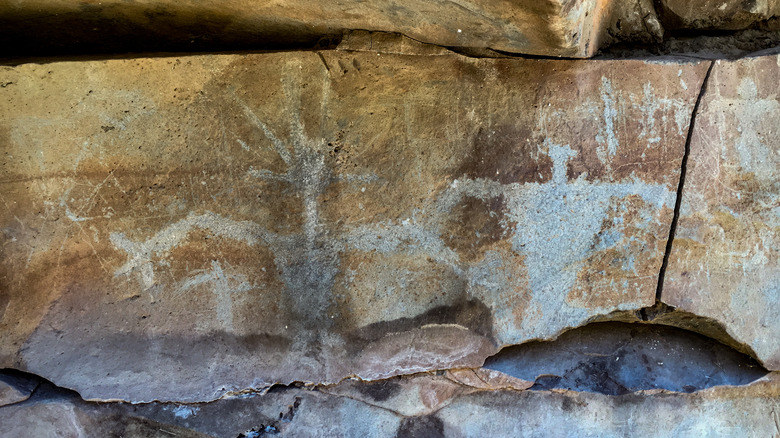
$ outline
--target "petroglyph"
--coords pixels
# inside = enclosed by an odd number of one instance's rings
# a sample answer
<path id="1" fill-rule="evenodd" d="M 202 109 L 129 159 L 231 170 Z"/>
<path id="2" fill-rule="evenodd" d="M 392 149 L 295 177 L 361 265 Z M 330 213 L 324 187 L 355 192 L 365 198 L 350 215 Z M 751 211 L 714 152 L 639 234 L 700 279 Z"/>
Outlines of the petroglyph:
<path id="1" fill-rule="evenodd" d="M 142 242 L 135 242 L 127 238 L 124 233 L 114 232 L 110 234 L 110 240 L 117 248 L 126 252 L 130 258 L 127 262 L 115 271 L 115 276 L 124 275 L 139 271 L 143 286 L 147 289 L 155 285 L 155 276 L 154 271 L 155 261 L 186 240 L 191 231 L 198 229 L 208 230 L 218 236 L 240 241 L 252 246 L 260 242 L 273 246 L 282 237 L 261 228 L 255 223 L 248 221 L 234 221 L 211 212 L 206 212 L 199 215 L 191 212 L 187 217 L 168 226 Z"/>
<path id="2" fill-rule="evenodd" d="M 673 205 L 674 196 L 665 185 L 647 183 L 640 180 L 610 184 L 587 182 L 583 175 L 572 181 L 566 179 L 566 163 L 576 154 L 571 148 L 547 143 L 546 147 L 553 162 L 553 177 L 546 183 L 504 184 L 484 178 L 458 178 L 440 194 L 433 206 L 436 213 L 448 213 L 462 197 L 469 196 L 483 200 L 503 196 L 507 205 L 507 216 L 517 224 L 510 232 L 513 250 L 526 255 L 531 294 L 549 310 L 563 310 L 565 294 L 574 286 L 577 273 L 585 263 L 585 256 L 591 249 L 611 202 L 632 195 L 638 195 L 653 209 Z M 145 241 L 138 243 L 128 240 L 123 233 L 111 233 L 111 241 L 115 246 L 127 252 L 131 257 L 115 274 L 122 275 L 138 270 L 145 288 L 154 286 L 154 260 L 182 243 L 193 229 L 206 229 L 218 236 L 241 241 L 251 246 L 261 243 L 269 246 L 276 255 L 277 267 L 282 271 L 291 294 L 314 290 L 319 298 L 317 308 L 322 309 L 331 291 L 332 277 L 338 268 L 338 253 L 348 247 L 363 251 L 376 251 L 387 253 L 399 251 L 414 252 L 420 251 L 449 266 L 472 282 L 483 282 L 493 260 L 488 258 L 473 266 L 464 265 L 456 252 L 447 246 L 441 237 L 442 215 L 422 210 L 398 223 L 385 223 L 350 228 L 341 239 L 318 246 L 318 217 L 316 213 L 316 189 L 322 185 L 316 178 L 309 178 L 301 190 L 310 197 L 304 236 L 283 236 L 267 231 L 251 221 L 234 221 L 211 212 L 198 215 L 194 213 L 160 231 Z M 623 243 L 624 236 L 615 230 L 605 248 Z M 624 284 L 617 286 L 627 289 L 633 272 L 625 272 Z M 271 175 L 272 178 L 293 179 L 293 169 L 284 175 Z M 585 310 L 569 308 L 566 312 L 584 315 Z M 304 261 L 294 258 L 305 247 Z M 303 163 L 322 162 L 303 157 Z M 546 228 L 551 226 L 557 231 L 550 234 Z M 290 162 L 300 153 L 290 154 Z M 583 215 L 582 210 L 588 210 L 591 214 Z M 189 279 L 179 289 L 191 283 Z"/>
<path id="3" fill-rule="evenodd" d="M 422 254 L 448 267 L 468 284 L 469 293 L 477 296 L 506 294 L 516 290 L 527 290 L 533 309 L 528 313 L 538 316 L 523 326 L 524 335 L 542 336 L 548 323 L 585 317 L 601 305 L 591 302 L 572 302 L 565 297 L 577 286 L 578 273 L 588 264 L 588 255 L 594 251 L 610 251 L 631 254 L 631 239 L 621 231 L 625 225 L 618 216 L 606 231 L 602 231 L 609 212 L 626 202 L 628 196 L 638 197 L 642 202 L 638 224 L 645 227 L 656 221 L 653 211 L 673 207 L 675 194 L 665 184 L 647 182 L 634 176 L 612 183 L 589 180 L 587 171 L 572 179 L 567 173 L 568 164 L 577 158 L 577 152 L 567 145 L 556 145 L 548 139 L 537 145 L 541 158 L 552 161 L 552 173 L 548 181 L 503 183 L 490 178 L 459 175 L 435 196 L 429 207 L 415 209 L 407 218 L 341 228 L 339 235 L 326 234 L 331 225 L 322 223 L 318 198 L 330 184 L 339 181 L 364 184 L 379 182 L 380 178 L 373 174 L 335 174 L 326 163 L 327 148 L 325 139 L 307 137 L 299 110 L 302 94 L 298 69 L 292 64 L 285 67 L 289 73 L 282 82 L 288 115 L 289 137 L 283 140 L 235 91 L 231 95 L 246 120 L 259 129 L 286 166 L 284 173 L 249 166 L 247 173 L 251 178 L 288 183 L 303 199 L 303 229 L 301 234 L 283 235 L 272 232 L 251 221 L 235 221 L 211 212 L 195 213 L 169 226 L 143 242 L 133 243 L 121 233 L 111 233 L 111 242 L 131 257 L 115 274 L 122 275 L 137 271 L 145 289 L 155 285 L 154 261 L 186 240 L 192 230 L 201 229 L 254 246 L 260 242 L 271 250 L 291 306 L 316 325 L 329 324 L 327 309 L 332 298 L 334 281 L 339 271 L 341 254 L 348 249 L 366 252 Z M 445 221 L 463 199 L 474 199 L 487 203 L 501 198 L 505 217 L 497 223 L 503 235 L 492 239 L 507 240 L 510 250 L 520 255 L 525 271 L 521 279 L 490 245 L 474 260 L 466 260 L 444 236 Z M 657 111 L 666 122 L 667 113 L 674 112 L 675 121 L 686 108 L 682 100 L 655 96 L 650 85 L 645 84 L 641 97 L 613 90 L 611 80 L 601 77 L 602 132 L 595 137 L 603 145 L 597 157 L 608 169 L 620 148 L 615 125 L 623 106 L 630 105 L 642 109 L 644 116 L 640 136 L 650 144 L 657 142 Z M 612 279 L 617 290 L 628 291 L 636 288 L 635 280 L 643 275 L 636 270 L 634 256 L 629 256 L 618 269 L 619 277 Z M 512 311 L 501 306 L 496 310 L 500 321 L 511 327 Z M 322 110 L 328 107 L 329 81 L 323 78 Z M 596 103 L 586 100 L 579 103 L 577 112 L 593 112 Z M 399 293 L 403 293 L 412 278 L 400 278 Z M 257 147 L 238 141 L 242 149 Z M 563 117 L 564 113 L 554 112 L 553 117 Z"/>
<path id="4" fill-rule="evenodd" d="M 488 284 L 495 295 L 504 290 L 513 290 L 502 277 L 493 258 L 489 256 L 475 264 L 466 264 L 441 238 L 442 219 L 464 196 L 485 200 L 502 196 L 506 204 L 506 217 L 516 225 L 510 231 L 511 249 L 525 256 L 531 300 L 538 306 L 541 317 L 526 323 L 523 335 L 542 336 L 551 320 L 567 320 L 585 317 L 589 310 L 567 304 L 565 295 L 575 287 L 578 272 L 586 265 L 588 252 L 593 251 L 597 237 L 611 205 L 631 195 L 639 196 L 645 203 L 640 224 L 653 222 L 652 212 L 664 207 L 673 208 L 676 194 L 664 184 L 653 184 L 637 179 L 616 183 L 591 183 L 582 174 L 575 180 L 567 180 L 566 165 L 577 154 L 567 145 L 556 145 L 546 141 L 544 146 L 553 162 L 552 179 L 544 183 L 503 184 L 487 178 L 458 178 L 437 198 L 432 211 L 417 211 L 412 216 L 397 223 L 384 223 L 354 228 L 345 240 L 351 247 L 365 251 L 377 251 L 382 253 L 423 251 L 438 262 L 447 264 L 460 275 L 468 279 L 471 286 Z M 615 222 L 609 238 L 601 240 L 602 249 L 617 248 L 626 251 L 631 237 L 621 234 L 619 222 Z M 630 262 L 623 266 L 622 281 L 613 286 L 624 291 L 633 289 L 637 273 Z M 510 318 L 503 309 L 494 309 L 501 320 Z"/>
<path id="5" fill-rule="evenodd" d="M 677 135 L 685 135 L 690 119 L 690 109 L 685 100 L 656 94 L 652 82 L 647 82 L 642 87 L 642 95 L 637 95 L 630 93 L 624 96 L 625 91 L 613 88 L 612 81 L 606 77 L 602 77 L 599 92 L 603 109 L 599 110 L 597 105 L 592 102 L 586 102 L 580 106 L 591 114 L 602 119 L 596 139 L 598 141 L 597 156 L 607 169 L 611 171 L 615 155 L 619 152 L 620 144 L 618 133 L 624 134 L 625 126 L 616 126 L 616 123 L 625 124 L 625 120 L 620 120 L 627 103 L 639 110 L 642 115 L 640 122 L 640 131 L 634 141 L 641 139 L 647 142 L 647 149 L 659 146 L 665 147 L 664 138 L 660 136 L 660 132 L 673 120 L 676 127 Z M 687 86 L 681 78 L 680 87 L 687 91 Z"/>
<path id="6" fill-rule="evenodd" d="M 254 287 L 246 280 L 246 276 L 241 274 L 226 274 L 218 261 L 212 261 L 211 270 L 204 272 L 194 272 L 193 275 L 185 279 L 177 289 L 175 293 L 182 293 L 206 283 L 211 283 L 211 290 L 215 296 L 216 300 L 216 312 L 217 318 L 224 328 L 231 331 L 233 330 L 233 295 L 239 293 L 251 290 Z"/>
<path id="7" fill-rule="evenodd" d="M 687 112 L 706 66 L 690 63 L 653 64 L 624 60 L 573 66 L 565 61 L 388 55 L 354 50 L 315 53 L 234 54 L 59 64 L 46 67 L 85 79 L 80 83 L 44 87 L 51 107 L 25 96 L 38 89 L 32 78 L 48 74 L 38 66 L 19 67 L 15 85 L 4 90 L 23 117 L 14 126 L 52 112 L 53 128 L 32 137 L 45 143 L 45 162 L 12 139 L 3 194 L 7 204 L 3 233 L 17 240 L 2 247 L 9 254 L 3 267 L 11 292 L 3 321 L 30 321 L 5 333 L 3 354 L 36 365 L 35 371 L 82 390 L 89 397 L 110 397 L 119 390 L 125 398 L 140 402 L 161 396 L 183 400 L 202 400 L 281 382 L 336 382 L 348 375 L 379 379 L 402 371 L 477 365 L 501 345 L 551 337 L 602 313 L 652 305 L 685 140 L 675 125 L 678 112 Z M 135 119 L 136 95 L 90 101 L 100 88 L 137 90 L 144 113 Z M 127 124 L 109 130 L 102 113 L 127 114 Z M 148 68 L 159 81 L 138 80 Z M 85 334 L 82 320 L 102 330 Z M 536 85 L 524 79 L 536 75 L 546 81 Z M 155 378 L 164 375 L 182 376 L 176 381 Z"/>
<path id="8" fill-rule="evenodd" d="M 170 225 L 142 242 L 133 242 L 120 232 L 111 233 L 110 238 L 115 247 L 126 252 L 130 259 L 115 272 L 116 277 L 138 271 L 143 288 L 148 289 L 155 285 L 155 267 L 169 251 L 185 242 L 192 231 L 197 229 L 208 230 L 216 236 L 243 242 L 250 246 L 264 244 L 274 253 L 276 266 L 282 274 L 287 295 L 293 302 L 293 307 L 307 316 L 303 319 L 315 321 L 327 321 L 326 311 L 334 278 L 338 271 L 338 253 L 344 247 L 339 241 L 325 240 L 319 213 L 318 197 L 328 185 L 336 181 L 346 181 L 350 183 L 370 183 L 378 181 L 378 176 L 370 174 L 335 174 L 325 165 L 326 147 L 324 138 L 314 139 L 306 137 L 298 108 L 301 101 L 301 82 L 294 64 L 286 66 L 291 73 L 284 81 L 284 90 L 290 117 L 290 138 L 286 141 L 282 140 L 256 114 L 245 102 L 233 93 L 233 97 L 248 121 L 260 128 L 288 169 L 282 174 L 250 167 L 247 173 L 254 178 L 289 183 L 303 198 L 303 235 L 284 235 L 272 232 L 251 221 L 236 221 L 209 211 L 199 214 L 192 212 L 184 219 Z M 210 273 L 198 274 L 185 280 L 176 289 L 181 291 L 212 278 L 221 283 L 215 285 L 215 290 L 224 290 L 226 280 L 219 264 L 215 260 Z M 217 313 L 226 328 L 232 328 L 229 317 L 230 307 L 223 303 Z M 251 148 L 245 142 L 238 141 L 242 149 Z M 327 87 L 321 99 L 327 101 Z"/>
<path id="9" fill-rule="evenodd" d="M 602 77 L 602 84 L 600 89 L 601 97 L 604 106 L 603 113 L 603 121 L 604 119 L 603 132 L 597 138 L 604 147 L 599 149 L 598 154 L 600 160 L 607 165 L 607 169 L 611 169 L 611 159 L 617 153 L 618 145 L 618 141 L 616 137 L 614 124 L 617 117 L 617 111 L 612 84 L 606 77 Z"/>

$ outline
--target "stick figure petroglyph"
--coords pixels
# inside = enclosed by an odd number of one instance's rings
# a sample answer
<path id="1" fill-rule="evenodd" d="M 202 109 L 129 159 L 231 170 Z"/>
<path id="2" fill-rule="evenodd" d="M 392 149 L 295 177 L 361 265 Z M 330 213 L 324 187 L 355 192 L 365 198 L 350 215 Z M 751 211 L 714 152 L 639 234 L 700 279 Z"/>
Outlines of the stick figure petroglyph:
<path id="1" fill-rule="evenodd" d="M 234 101 L 247 120 L 260 130 L 287 167 L 284 174 L 250 167 L 247 173 L 255 179 L 287 182 L 303 198 L 303 232 L 291 236 L 274 233 L 251 221 L 236 221 L 212 212 L 192 213 L 184 219 L 169 225 L 145 241 L 133 242 L 120 233 L 112 233 L 111 240 L 116 247 L 128 253 L 129 259 L 115 274 L 122 275 L 138 272 L 145 288 L 154 285 L 155 259 L 186 240 L 191 231 L 201 229 L 254 246 L 261 245 L 269 247 L 284 284 L 285 306 L 297 312 L 299 319 L 313 327 L 326 328 L 334 315 L 331 309 L 334 283 L 339 272 L 341 254 L 348 249 L 388 254 L 400 252 L 425 254 L 467 280 L 469 287 L 487 287 L 496 293 L 517 290 L 518 285 L 506 283 L 525 281 L 534 302 L 543 303 L 548 318 L 566 319 L 561 310 L 584 317 L 587 310 L 571 308 L 564 302 L 567 291 L 573 287 L 578 270 L 584 265 L 611 204 L 631 195 L 638 195 L 646 204 L 644 222 L 654 221 L 654 212 L 663 207 L 673 207 L 675 194 L 663 184 L 650 183 L 634 178 L 617 182 L 588 181 L 585 174 L 571 181 L 566 175 L 566 165 L 577 153 L 567 145 L 558 145 L 547 140 L 540 146 L 553 162 L 552 178 L 547 182 L 505 183 L 486 178 L 456 177 L 451 184 L 437 194 L 431 204 L 412 211 L 407 218 L 346 227 L 336 235 L 329 234 L 328 225 L 322 222 L 318 197 L 335 181 L 370 183 L 381 180 L 376 174 L 336 175 L 326 162 L 327 146 L 325 131 L 319 138 L 310 138 L 305 132 L 300 113 L 301 87 L 293 74 L 283 78 L 290 127 L 288 139 L 282 139 L 268 126 L 251 106 L 233 93 Z M 487 257 L 475 263 L 466 263 L 442 238 L 443 224 L 452 208 L 466 196 L 486 200 L 500 196 L 506 200 L 507 215 L 516 225 L 508 231 L 508 238 L 514 250 L 525 255 L 528 279 L 522 280 L 496 272 L 496 258 Z M 626 243 L 617 228 L 601 239 L 601 245 L 616 246 Z M 527 327 L 544 333 L 543 325 L 552 322 L 539 318 L 538 327 Z M 328 79 L 324 79 L 322 95 L 324 103 L 328 98 Z M 619 151 L 618 138 L 610 143 L 610 153 Z"/>
<path id="2" fill-rule="evenodd" d="M 248 121 L 261 130 L 287 167 L 287 172 L 280 174 L 264 169 L 249 168 L 248 174 L 256 179 L 288 182 L 303 199 L 303 229 L 301 235 L 285 235 L 272 232 L 251 221 L 235 221 L 227 217 L 208 211 L 199 214 L 192 212 L 185 218 L 169 225 L 144 241 L 134 242 L 120 232 L 113 232 L 110 237 L 113 245 L 129 254 L 129 260 L 114 273 L 118 276 L 138 272 L 143 287 L 147 289 L 155 285 L 155 268 L 159 258 L 188 239 L 190 232 L 200 229 L 209 231 L 217 236 L 243 242 L 249 246 L 264 245 L 272 251 L 276 265 L 284 281 L 287 298 L 291 307 L 301 314 L 302 320 L 321 325 L 329 320 L 327 312 L 333 282 L 338 271 L 339 252 L 343 249 L 341 241 L 325 238 L 319 212 L 319 202 L 317 198 L 330 183 L 342 180 L 352 183 L 370 183 L 377 180 L 376 175 L 335 175 L 326 164 L 326 141 L 322 138 L 311 139 L 305 134 L 299 111 L 301 86 L 295 86 L 293 74 L 283 80 L 290 120 L 290 134 L 287 141 L 282 140 L 261 119 L 249 105 L 233 93 L 233 97 Z M 182 281 L 177 290 L 206 279 L 210 274 L 196 273 Z M 322 96 L 326 101 L 328 92 L 326 86 Z M 213 265 L 211 270 L 222 269 L 219 265 Z M 239 141 L 242 148 L 251 146 Z"/>

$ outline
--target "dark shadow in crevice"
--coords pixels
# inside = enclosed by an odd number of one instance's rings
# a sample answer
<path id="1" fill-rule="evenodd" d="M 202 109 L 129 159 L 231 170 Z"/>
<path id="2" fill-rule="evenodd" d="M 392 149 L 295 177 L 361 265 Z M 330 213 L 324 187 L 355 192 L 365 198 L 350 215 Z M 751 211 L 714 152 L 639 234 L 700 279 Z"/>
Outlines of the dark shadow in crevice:
<path id="1" fill-rule="evenodd" d="M 260 48 L 212 50 L 200 51 L 166 51 L 162 50 L 146 51 L 133 51 L 114 53 L 97 53 L 56 55 L 52 56 L 28 55 L 5 57 L 0 52 L 0 66 L 13 67 L 25 64 L 47 64 L 65 62 L 80 62 L 114 60 L 127 60 L 153 58 L 179 58 L 195 56 L 222 55 L 246 55 L 291 52 L 316 52 L 335 49 L 341 36 L 323 38 L 313 45 L 270 48 L 264 49 Z"/>
<path id="2" fill-rule="evenodd" d="M 620 395 L 642 390 L 660 389 L 688 393 L 719 385 L 746 385 L 769 373 L 756 360 L 713 339 L 690 331 L 657 324 L 616 322 L 597 322 L 565 332 L 554 341 L 535 341 L 502 349 L 499 353 L 487 359 L 484 366 L 521 379 L 535 382 L 532 390 L 564 389 L 613 395 Z"/>
<path id="3" fill-rule="evenodd" d="M 658 301 L 655 305 L 637 310 L 616 311 L 590 318 L 586 323 L 607 322 L 620 322 L 637 323 L 641 322 L 674 327 L 690 331 L 712 339 L 752 358 L 759 357 L 748 344 L 742 343 L 734 339 L 723 324 L 718 320 L 688 312 Z"/>
<path id="4" fill-rule="evenodd" d="M 13 369 L 0 369 L 0 407 L 19 403 L 28 399 L 34 393 L 41 383 L 41 379 L 34 375 Z"/>
<path id="5" fill-rule="evenodd" d="M 44 8 L 8 7 L 0 10 L 0 65 L 15 65 L 27 62 L 49 62 L 67 60 L 131 58 L 140 57 L 252 51 L 322 50 L 335 47 L 340 41 L 343 31 L 322 26 L 316 27 L 300 21 L 275 17 L 261 17 L 251 20 L 215 7 L 171 4 L 151 6 L 135 3 L 102 5 L 82 3 L 77 10 L 64 3 L 60 9 L 53 3 Z"/>
<path id="6" fill-rule="evenodd" d="M 17 391 L 21 393 L 30 393 L 29 398 L 16 404 L 34 404 L 42 402 L 61 401 L 81 402 L 83 398 L 76 392 L 66 388 L 60 387 L 49 381 L 37 375 L 25 372 L 16 369 L 4 368 L 0 370 L 0 381 L 12 387 Z"/>
<path id="7" fill-rule="evenodd" d="M 593 59 L 602 59 L 606 60 L 619 59 L 649 59 L 663 57 L 673 58 L 677 57 L 707 60 L 732 59 L 766 54 L 780 49 L 780 29 L 769 29 L 755 28 L 731 31 L 717 30 L 682 30 L 667 32 L 662 42 L 649 44 L 626 42 L 618 42 L 602 48 Z"/>
<path id="8" fill-rule="evenodd" d="M 61 7 L 52 3 L 43 8 L 20 5 L 0 7 L 0 65 L 16 65 L 29 62 L 44 63 L 71 60 L 117 59 L 223 53 L 252 53 L 272 51 L 323 50 L 334 48 L 351 29 L 286 17 L 270 16 L 245 17 L 238 12 L 212 6 L 174 3 L 152 5 L 135 2 L 107 4 L 82 3 L 76 8 L 63 1 Z M 734 58 L 780 46 L 780 18 L 753 23 L 751 28 L 731 31 L 691 29 L 667 30 L 663 42 L 640 43 L 628 37 L 600 50 L 595 59 L 613 59 L 617 58 L 650 59 L 662 56 L 677 56 L 708 59 Z M 483 48 L 465 47 L 446 47 L 465 56 L 483 58 L 574 59 L 554 56 L 540 56 Z"/>

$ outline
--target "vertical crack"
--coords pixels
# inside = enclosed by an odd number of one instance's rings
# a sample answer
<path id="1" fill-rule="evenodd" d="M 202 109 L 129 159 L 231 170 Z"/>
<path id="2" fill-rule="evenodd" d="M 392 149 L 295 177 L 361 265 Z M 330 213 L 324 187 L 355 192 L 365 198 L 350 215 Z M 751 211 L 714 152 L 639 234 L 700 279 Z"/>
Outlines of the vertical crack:
<path id="1" fill-rule="evenodd" d="M 665 10 L 664 5 L 662 0 L 652 0 L 651 2 L 653 6 L 653 8 L 657 18 L 662 26 L 664 26 L 665 22 L 664 18 Z"/>
<path id="2" fill-rule="evenodd" d="M 661 268 L 660 269 L 656 293 L 656 303 L 660 303 L 661 300 L 665 275 L 668 265 L 673 243 L 676 233 L 679 218 L 682 199 L 687 170 L 687 166 L 696 118 L 702 98 L 706 92 L 710 75 L 715 64 L 714 59 L 709 66 L 702 82 L 700 90 L 692 110 L 689 126 L 686 138 L 684 153 L 681 164 L 681 171 L 679 179 L 674 211 Z"/>

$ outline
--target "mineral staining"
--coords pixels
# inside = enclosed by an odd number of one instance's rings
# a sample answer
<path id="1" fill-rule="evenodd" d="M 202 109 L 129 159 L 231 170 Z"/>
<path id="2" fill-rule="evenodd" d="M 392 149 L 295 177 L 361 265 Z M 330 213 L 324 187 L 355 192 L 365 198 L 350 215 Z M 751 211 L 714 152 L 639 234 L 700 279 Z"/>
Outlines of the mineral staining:
<path id="1" fill-rule="evenodd" d="M 637 61 L 587 62 L 471 59 L 452 54 L 421 56 L 335 50 L 331 52 L 205 56 L 51 64 L 52 86 L 38 87 L 39 66 L 25 65 L 6 70 L 15 86 L 1 89 L 10 115 L 3 122 L 9 164 L 3 168 L 3 230 L 13 237 L 3 248 L 4 287 L 9 290 L 0 337 L 3 358 L 93 399 L 206 401 L 234 391 L 293 381 L 334 383 L 351 374 L 367 379 L 456 367 L 477 367 L 502 345 L 552 337 L 597 315 L 652 305 L 674 203 L 687 125 L 706 64 L 650 64 Z M 156 80 L 147 82 L 132 72 L 151 71 Z M 28 157 L 29 141 L 43 154 Z M 158 379 L 159 372 L 189 378 Z M 644 75 L 625 75 L 626 68 L 644 71 Z M 525 78 L 544 78 L 540 85 Z"/>

